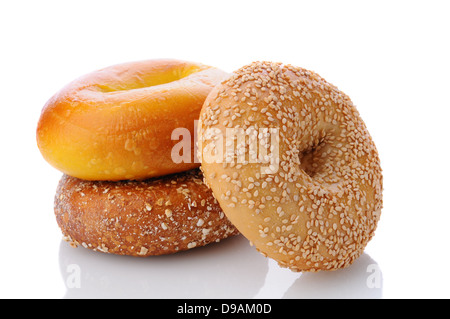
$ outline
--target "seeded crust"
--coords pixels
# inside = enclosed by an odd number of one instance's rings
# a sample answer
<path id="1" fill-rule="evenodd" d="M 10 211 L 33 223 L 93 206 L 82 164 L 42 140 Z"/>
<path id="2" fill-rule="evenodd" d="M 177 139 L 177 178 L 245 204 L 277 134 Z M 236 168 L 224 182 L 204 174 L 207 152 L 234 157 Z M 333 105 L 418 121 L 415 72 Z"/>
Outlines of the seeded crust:
<path id="1" fill-rule="evenodd" d="M 60 181 L 55 198 L 55 215 L 64 237 L 74 248 L 80 245 L 94 250 L 121 255 L 142 256 L 169 254 L 208 244 L 238 234 L 236 228 L 229 222 L 209 189 L 203 184 L 202 175 L 198 168 L 190 171 L 143 181 L 122 181 L 118 182 L 96 181 L 87 181 L 64 175 Z"/>
<path id="2" fill-rule="evenodd" d="M 234 147 L 234 153 L 227 153 L 234 161 L 222 163 L 202 161 L 202 169 L 206 183 L 210 186 L 226 215 L 242 234 L 250 240 L 261 253 L 276 260 L 282 266 L 295 271 L 333 270 L 346 267 L 359 257 L 374 234 L 381 213 L 382 203 L 382 174 L 377 150 L 362 119 L 349 97 L 315 73 L 298 67 L 268 62 L 255 62 L 238 70 L 227 80 L 216 86 L 207 98 L 201 112 L 199 129 L 200 151 L 205 151 L 206 147 L 217 147 L 218 139 L 205 132 L 209 129 L 217 129 L 225 135 L 226 129 L 239 127 L 245 129 L 275 128 L 279 130 L 279 170 L 271 173 L 260 169 L 268 164 L 249 160 L 255 156 L 246 143 Z M 245 153 L 245 162 L 236 160 Z"/>

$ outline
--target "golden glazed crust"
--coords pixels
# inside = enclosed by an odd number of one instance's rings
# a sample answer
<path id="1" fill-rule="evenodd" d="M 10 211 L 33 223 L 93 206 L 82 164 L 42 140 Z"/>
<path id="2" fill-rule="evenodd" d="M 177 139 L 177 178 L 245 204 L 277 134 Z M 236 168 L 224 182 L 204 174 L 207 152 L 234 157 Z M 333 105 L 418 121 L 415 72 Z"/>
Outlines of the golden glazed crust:
<path id="1" fill-rule="evenodd" d="M 348 266 L 360 255 L 374 234 L 382 207 L 382 174 L 377 150 L 361 117 L 349 98 L 335 87 L 313 72 L 294 66 L 268 62 L 255 62 L 236 71 L 230 78 L 214 88 L 205 102 L 200 116 L 199 137 L 204 177 L 230 221 L 252 242 L 259 251 L 294 271 L 332 270 Z M 277 149 L 270 143 L 260 144 L 265 129 L 273 129 L 274 134 L 270 138 L 279 138 L 278 154 L 267 163 L 267 158 L 257 156 L 262 146 L 269 155 Z M 244 138 L 228 141 L 227 129 L 239 128 L 248 135 Z M 223 162 L 205 154 L 220 154 L 220 149 L 227 150 Z M 249 145 L 258 145 L 259 150 L 253 149 Z"/>
<path id="2" fill-rule="evenodd" d="M 121 255 L 144 256 L 168 254 L 209 244 L 239 233 L 228 220 L 210 191 L 203 183 L 200 169 L 195 169 L 190 171 L 142 181 L 123 181 L 117 182 L 87 181 L 64 175 L 59 184 L 55 198 L 55 216 L 65 238 L 74 246 L 80 245 L 94 250 Z"/>
<path id="3" fill-rule="evenodd" d="M 119 180 L 142 179 L 185 171 L 200 166 L 193 160 L 187 163 L 175 163 L 171 156 L 172 147 L 179 141 L 172 139 L 172 131 L 177 128 L 185 128 L 190 131 L 192 143 L 194 138 L 194 120 L 197 120 L 203 103 L 210 90 L 228 75 L 224 72 L 216 68 L 197 63 L 176 60 L 162 59 L 126 63 L 108 67 L 83 76 L 70 83 L 51 98 L 43 108 L 37 127 L 37 144 L 44 158 L 53 166 L 68 175 L 87 180 Z M 191 142 L 191 152 L 195 148 Z"/>

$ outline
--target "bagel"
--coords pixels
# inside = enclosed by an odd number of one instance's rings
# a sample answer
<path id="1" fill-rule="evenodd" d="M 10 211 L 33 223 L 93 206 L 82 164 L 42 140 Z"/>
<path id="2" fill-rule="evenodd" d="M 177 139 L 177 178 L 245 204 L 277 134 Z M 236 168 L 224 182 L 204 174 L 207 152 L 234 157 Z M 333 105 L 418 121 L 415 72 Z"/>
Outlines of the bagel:
<path id="1" fill-rule="evenodd" d="M 51 98 L 43 108 L 37 127 L 37 144 L 44 158 L 53 166 L 68 175 L 87 180 L 118 180 L 143 179 L 185 171 L 200 166 L 195 160 L 178 163 L 172 160 L 171 151 L 176 141 L 171 140 L 171 132 L 177 128 L 184 128 L 189 130 L 192 136 L 191 153 L 194 148 L 194 120 L 198 119 L 199 113 L 206 96 L 214 86 L 228 75 L 216 68 L 196 63 L 176 60 L 161 59 L 126 63 L 105 68 L 83 76 L 70 83 Z"/>
<path id="2" fill-rule="evenodd" d="M 60 180 L 55 197 L 55 211 L 56 219 L 65 239 L 75 247 L 80 245 L 98 251 L 120 255 L 142 256 L 169 254 L 208 244 L 238 234 L 236 228 L 228 221 L 211 192 L 203 183 L 199 168 L 190 171 L 142 181 L 121 181 L 117 182 L 101 181 L 87 181 L 65 175 Z"/>
<path id="3" fill-rule="evenodd" d="M 348 266 L 361 254 L 374 233 L 381 214 L 382 202 L 382 173 L 377 149 L 360 115 L 348 96 L 315 73 L 299 67 L 270 62 L 255 62 L 238 70 L 229 78 L 214 88 L 207 98 L 201 112 L 199 130 L 199 149 L 205 181 L 211 188 L 224 212 L 236 228 L 263 254 L 274 259 L 282 266 L 295 271 L 334 270 Z M 229 135 L 240 131 L 245 136 Z"/>

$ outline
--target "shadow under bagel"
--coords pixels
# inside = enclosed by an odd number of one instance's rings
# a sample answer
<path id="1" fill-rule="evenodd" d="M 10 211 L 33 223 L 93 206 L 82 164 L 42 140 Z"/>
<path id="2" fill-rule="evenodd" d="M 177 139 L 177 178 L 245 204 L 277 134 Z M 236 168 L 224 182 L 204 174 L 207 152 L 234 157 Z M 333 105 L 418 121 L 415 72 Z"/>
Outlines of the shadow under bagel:
<path id="1" fill-rule="evenodd" d="M 59 265 L 61 276 L 66 288 L 65 298 L 251 298 L 262 288 L 268 269 L 268 260 L 252 248 L 243 236 L 238 235 L 219 242 L 170 255 L 152 256 L 144 258 L 98 253 L 81 247 L 75 248 L 70 247 L 66 242 L 61 241 L 59 252 Z"/>
<path id="2" fill-rule="evenodd" d="M 383 291 L 383 279 L 381 269 L 376 261 L 370 257 L 367 253 L 363 253 L 352 265 L 346 268 L 328 272 L 323 271 L 316 273 L 302 273 L 300 277 L 286 290 L 282 298 L 291 299 L 318 299 L 316 298 L 326 299 L 330 298 L 337 299 L 377 299 L 382 297 Z"/>

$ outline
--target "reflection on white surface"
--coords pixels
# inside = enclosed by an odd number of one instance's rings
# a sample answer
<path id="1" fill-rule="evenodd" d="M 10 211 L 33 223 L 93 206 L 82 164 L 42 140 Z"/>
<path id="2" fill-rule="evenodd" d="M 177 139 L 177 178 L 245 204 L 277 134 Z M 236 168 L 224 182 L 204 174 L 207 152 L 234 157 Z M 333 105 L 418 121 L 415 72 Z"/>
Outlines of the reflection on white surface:
<path id="1" fill-rule="evenodd" d="M 377 264 L 366 252 L 348 268 L 331 272 L 307 273 L 295 273 L 279 267 L 275 261 L 265 258 L 249 245 L 247 240 L 240 235 L 214 244 L 171 255 L 141 258 L 111 255 L 80 248 L 73 249 L 65 242 L 61 242 L 59 255 L 60 269 L 66 289 L 65 298 L 382 298 L 382 274 Z"/>
<path id="2" fill-rule="evenodd" d="M 76 249 L 71 248 L 65 241 L 60 244 L 60 270 L 67 289 L 65 297 L 70 298 L 252 298 L 259 290 L 263 284 L 268 270 L 268 260 L 250 246 L 247 240 L 241 236 L 237 236 L 210 245 L 170 255 L 142 258 L 111 255 L 93 251 L 80 247 Z"/>
<path id="3" fill-rule="evenodd" d="M 263 287 L 255 297 L 261 298 L 309 299 L 308 298 L 336 299 L 349 298 L 358 299 L 381 298 L 382 294 L 383 280 L 381 270 L 376 262 L 368 255 L 368 254 L 364 253 L 350 267 L 336 271 L 312 273 L 295 273 L 279 267 L 275 261 L 269 259 L 269 270 Z"/>
<path id="4" fill-rule="evenodd" d="M 382 294 L 383 280 L 381 270 L 378 265 L 368 254 L 364 253 L 348 268 L 330 272 L 306 273 L 302 274 L 287 290 L 284 294 L 283 298 L 347 298 L 354 299 L 359 298 L 363 299 L 374 298 L 381 298 Z"/>

